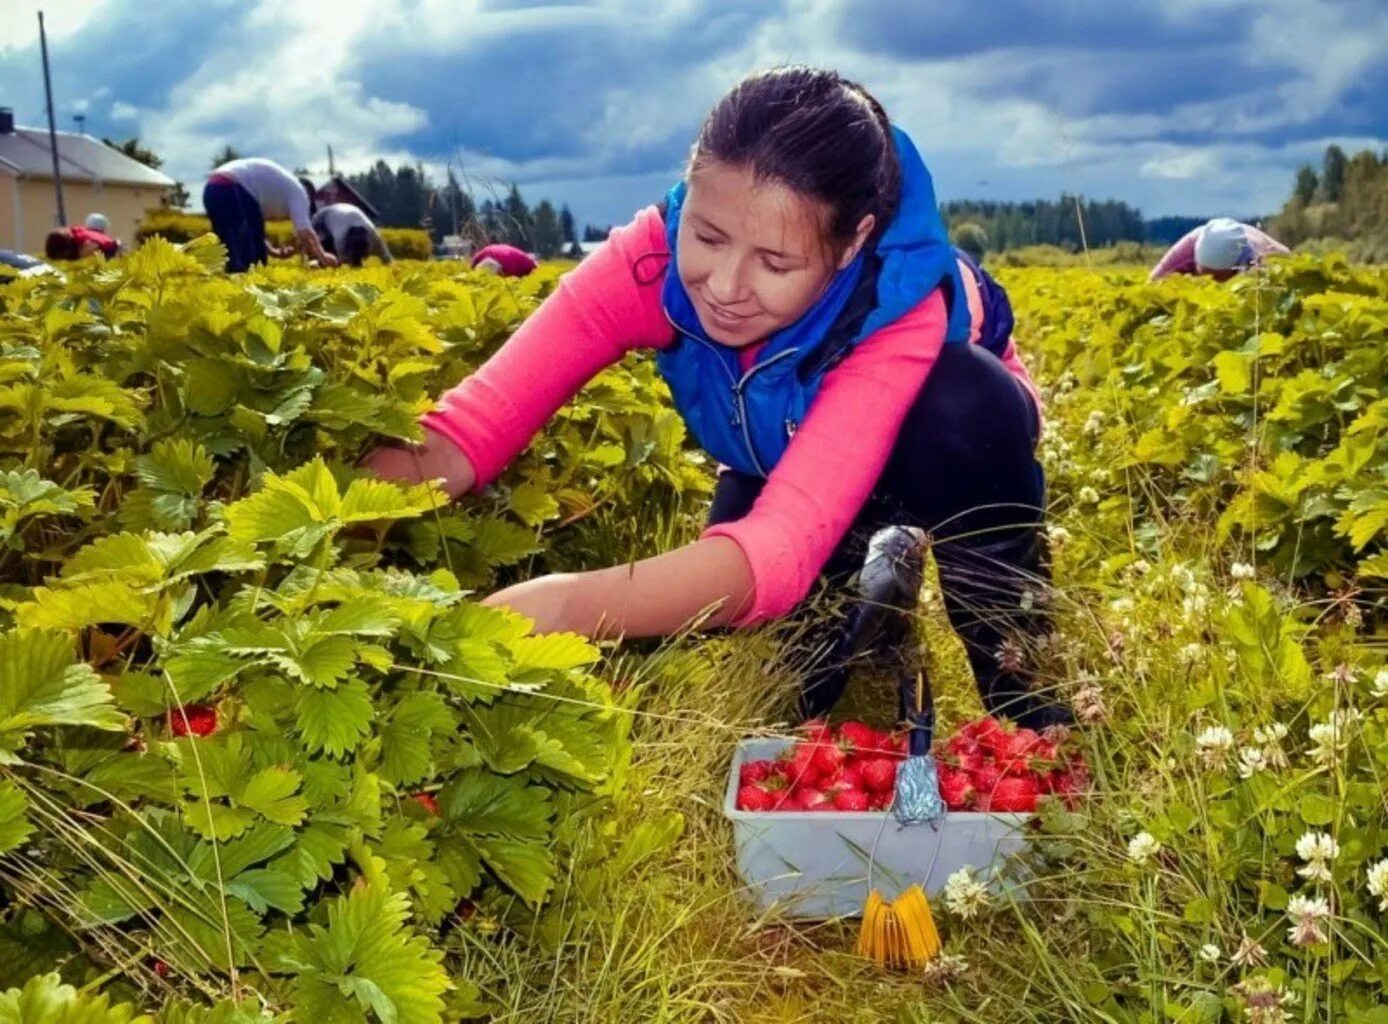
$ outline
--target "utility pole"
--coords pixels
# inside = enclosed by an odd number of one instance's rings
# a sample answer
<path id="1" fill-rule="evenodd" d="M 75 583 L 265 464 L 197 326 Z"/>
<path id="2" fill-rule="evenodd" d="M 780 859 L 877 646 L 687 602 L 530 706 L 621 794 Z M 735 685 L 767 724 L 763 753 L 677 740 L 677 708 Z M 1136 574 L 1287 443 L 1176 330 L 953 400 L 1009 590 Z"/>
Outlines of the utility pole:
<path id="1" fill-rule="evenodd" d="M 84 133 L 86 115 L 82 113 L 73 114 L 73 120 L 75 124 L 77 132 L 80 134 Z"/>
<path id="2" fill-rule="evenodd" d="M 335 170 L 333 152 L 331 145 L 327 145 L 328 165 L 328 172 L 330 180 L 335 177 Z"/>
<path id="3" fill-rule="evenodd" d="M 54 109 L 43 13 L 39 10 L 38 17 L 45 88 L 51 153 L 57 206 L 58 227 L 66 225 L 67 221 L 65 213 L 59 157 L 56 133 Z"/>

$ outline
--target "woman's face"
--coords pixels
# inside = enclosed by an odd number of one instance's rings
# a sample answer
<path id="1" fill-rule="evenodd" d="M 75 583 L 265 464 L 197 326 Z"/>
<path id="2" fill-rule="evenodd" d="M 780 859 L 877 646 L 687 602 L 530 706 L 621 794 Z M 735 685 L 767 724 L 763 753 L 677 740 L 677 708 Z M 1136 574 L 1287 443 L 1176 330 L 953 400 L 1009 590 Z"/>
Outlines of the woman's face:
<path id="1" fill-rule="evenodd" d="M 760 341 L 800 318 L 823 293 L 836 271 L 849 264 L 872 229 L 872 215 L 865 217 L 857 239 L 838 259 L 822 237 L 821 226 L 829 220 L 827 208 L 775 181 L 755 181 L 751 170 L 707 161 L 691 174 L 677 240 L 679 276 L 709 337 L 723 344 L 738 348 Z"/>

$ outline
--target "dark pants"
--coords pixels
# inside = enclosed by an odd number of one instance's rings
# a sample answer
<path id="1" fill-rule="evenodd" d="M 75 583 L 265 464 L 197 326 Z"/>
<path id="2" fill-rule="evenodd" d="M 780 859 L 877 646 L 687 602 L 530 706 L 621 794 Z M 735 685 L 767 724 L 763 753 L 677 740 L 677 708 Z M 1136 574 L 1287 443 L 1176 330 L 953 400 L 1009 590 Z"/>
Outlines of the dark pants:
<path id="1" fill-rule="evenodd" d="M 226 270 L 230 273 L 244 272 L 252 265 L 269 261 L 263 213 L 259 203 L 243 186 L 236 182 L 209 181 L 204 187 L 203 200 L 205 209 L 213 230 L 228 250 Z"/>
<path id="2" fill-rule="evenodd" d="M 947 344 L 906 417 L 884 471 L 861 513 L 826 565 L 824 572 L 831 586 L 843 586 L 862 565 L 871 533 L 888 524 L 918 526 L 931 535 L 947 614 L 965 646 L 987 710 L 1033 725 L 1049 724 L 1059 713 L 1031 694 L 1025 658 L 1047 627 L 1048 619 L 1042 607 L 1050 576 L 1042 558 L 1041 527 L 1044 511 L 1044 478 L 1034 454 L 1039 421 L 1032 399 L 998 358 L 977 344 Z M 709 522 L 734 521 L 749 512 L 765 481 L 727 470 L 718 479 Z M 805 714 L 823 714 L 842 690 L 842 681 L 801 702 Z"/>

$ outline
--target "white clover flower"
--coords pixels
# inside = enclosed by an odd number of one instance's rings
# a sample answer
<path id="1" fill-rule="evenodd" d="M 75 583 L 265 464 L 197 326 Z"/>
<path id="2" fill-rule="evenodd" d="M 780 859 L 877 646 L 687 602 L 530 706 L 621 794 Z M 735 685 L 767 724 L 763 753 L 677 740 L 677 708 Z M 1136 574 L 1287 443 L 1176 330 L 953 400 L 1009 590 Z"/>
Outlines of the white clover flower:
<path id="1" fill-rule="evenodd" d="M 1215 944 L 1204 944 L 1197 953 L 1200 960 L 1206 963 L 1216 963 L 1222 958 L 1222 952 L 1219 946 Z"/>
<path id="2" fill-rule="evenodd" d="M 1357 671 L 1351 666 L 1343 662 L 1336 665 L 1331 671 L 1324 673 L 1323 678 L 1343 686 L 1352 686 L 1357 680 Z"/>
<path id="3" fill-rule="evenodd" d="M 1379 861 L 1367 869 L 1367 887 L 1370 894 L 1375 897 L 1379 898 L 1379 911 L 1388 911 L 1388 857 Z"/>
<path id="4" fill-rule="evenodd" d="M 1286 1007 L 1294 1004 L 1294 993 L 1280 991 L 1267 978 L 1253 977 L 1230 987 L 1229 992 L 1238 998 L 1243 1008 L 1243 1018 L 1249 1024 L 1288 1024 L 1292 1018 Z"/>
<path id="5" fill-rule="evenodd" d="M 1109 604 L 1110 609 L 1119 614 L 1124 614 L 1132 612 L 1135 608 L 1135 604 L 1132 598 L 1127 596 L 1112 599 Z"/>
<path id="6" fill-rule="evenodd" d="M 1311 757 L 1316 764 L 1325 766 L 1334 763 L 1347 745 L 1349 729 L 1358 716 L 1352 709 L 1336 709 L 1329 721 L 1312 725 L 1307 732 L 1312 744 Z"/>
<path id="7" fill-rule="evenodd" d="M 1182 610 L 1186 617 L 1192 617 L 1204 613 L 1209 608 L 1209 591 L 1202 585 L 1198 585 L 1188 590 L 1182 601 Z"/>
<path id="8" fill-rule="evenodd" d="M 1182 589 L 1188 591 L 1192 591 L 1200 585 L 1193 570 L 1187 565 L 1183 563 L 1177 563 L 1170 568 L 1169 573 L 1172 581 Z"/>
<path id="9" fill-rule="evenodd" d="M 1287 916 L 1294 923 L 1288 929 L 1288 940 L 1297 946 L 1302 947 L 1327 942 L 1327 935 L 1323 926 L 1329 921 L 1331 914 L 1331 907 L 1326 899 L 1319 897 L 1307 897 L 1299 895 L 1291 898 L 1287 908 Z"/>
<path id="10" fill-rule="evenodd" d="M 1253 734 L 1254 741 L 1265 746 L 1270 744 L 1279 743 L 1288 735 L 1288 728 L 1284 723 L 1274 722 L 1266 726 L 1254 727 Z"/>
<path id="11" fill-rule="evenodd" d="M 1083 432 L 1087 435 L 1092 436 L 1098 433 L 1102 429 L 1103 423 L 1105 417 L 1102 411 L 1097 409 L 1090 412 L 1083 428 Z"/>
<path id="12" fill-rule="evenodd" d="M 1248 563 L 1240 562 L 1235 562 L 1230 567 L 1230 576 L 1235 580 L 1245 580 L 1254 579 L 1256 572 L 1254 566 Z"/>
<path id="13" fill-rule="evenodd" d="M 1060 547 L 1069 542 L 1072 538 L 1072 534 L 1064 527 L 1057 524 L 1049 524 L 1046 529 L 1047 535 L 1050 542 L 1053 547 Z"/>
<path id="14" fill-rule="evenodd" d="M 966 865 L 949 876 L 943 890 L 943 902 L 949 911 L 965 919 L 974 917 L 991 902 L 987 888 L 974 877 L 972 868 Z"/>
<path id="15" fill-rule="evenodd" d="M 1130 860 L 1139 865 L 1146 863 L 1148 859 L 1161 849 L 1161 843 L 1149 833 L 1144 831 L 1133 837 L 1128 844 L 1127 853 Z"/>
<path id="16" fill-rule="evenodd" d="M 1079 491 L 1078 498 L 1080 504 L 1087 505 L 1097 505 L 1100 501 L 1100 497 L 1097 491 L 1091 486 L 1085 486 Z"/>
<path id="17" fill-rule="evenodd" d="M 1371 691 L 1374 696 L 1379 699 L 1383 699 L 1388 698 L 1388 668 L 1381 668 L 1376 673 L 1371 684 Z"/>
<path id="18" fill-rule="evenodd" d="M 1183 646 L 1177 651 L 1178 659 L 1185 665 L 1199 665 L 1206 659 L 1207 650 L 1205 645 L 1193 642 Z"/>
<path id="19" fill-rule="evenodd" d="M 1195 741 L 1204 765 L 1212 769 L 1223 767 L 1235 742 L 1233 732 L 1223 725 L 1208 726 L 1197 735 Z"/>
<path id="20" fill-rule="evenodd" d="M 1267 756 L 1261 747 L 1245 746 L 1239 750 L 1237 767 L 1239 776 L 1245 779 L 1251 778 L 1255 775 L 1269 768 Z"/>
<path id="21" fill-rule="evenodd" d="M 1306 864 L 1296 872 L 1303 877 L 1314 880 L 1329 881 L 1333 878 L 1328 864 L 1337 858 L 1339 853 L 1339 846 L 1333 837 L 1323 832 L 1307 832 L 1301 836 L 1296 845 L 1297 854 Z"/>
<path id="22" fill-rule="evenodd" d="M 1253 734 L 1254 742 L 1261 745 L 1264 759 L 1268 768 L 1276 770 L 1285 769 L 1289 764 L 1281 742 L 1288 734 L 1288 727 L 1278 721 L 1265 726 L 1254 727 Z"/>
<path id="23" fill-rule="evenodd" d="M 1146 575 L 1151 572 L 1152 566 L 1145 558 L 1139 558 L 1126 567 L 1126 571 L 1133 575 L 1141 577 Z"/>
<path id="24" fill-rule="evenodd" d="M 1095 682 L 1089 682 L 1074 694 L 1074 708 L 1081 722 L 1088 724 L 1099 724 L 1109 720 L 1109 710 L 1106 703 L 1102 686 Z"/>
<path id="25" fill-rule="evenodd" d="M 940 954 L 928 962 L 923 969 L 923 980 L 927 985 L 938 986 L 947 985 L 968 972 L 969 965 L 966 959 L 962 956 L 951 954 Z"/>

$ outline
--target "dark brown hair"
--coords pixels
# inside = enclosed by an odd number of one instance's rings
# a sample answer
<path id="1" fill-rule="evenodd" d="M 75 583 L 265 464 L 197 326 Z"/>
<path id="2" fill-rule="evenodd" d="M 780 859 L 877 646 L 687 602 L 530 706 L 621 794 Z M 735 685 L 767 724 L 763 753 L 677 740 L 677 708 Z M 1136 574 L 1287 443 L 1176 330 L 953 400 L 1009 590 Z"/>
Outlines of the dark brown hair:
<path id="1" fill-rule="evenodd" d="M 51 260 L 75 260 L 79 258 L 80 252 L 80 245 L 69 229 L 61 228 L 49 232 L 45 241 L 45 253 L 47 258 Z"/>
<path id="2" fill-rule="evenodd" d="M 865 88 L 831 70 L 791 64 L 753 73 L 722 97 L 706 117 L 691 155 L 690 174 L 706 163 L 715 162 L 750 170 L 757 180 L 774 180 L 829 207 L 830 221 L 822 227 L 828 242 L 840 250 L 852 241 L 859 223 L 866 214 L 876 215 L 875 236 L 885 230 L 896 208 L 900 192 L 901 172 L 885 109 Z"/>

